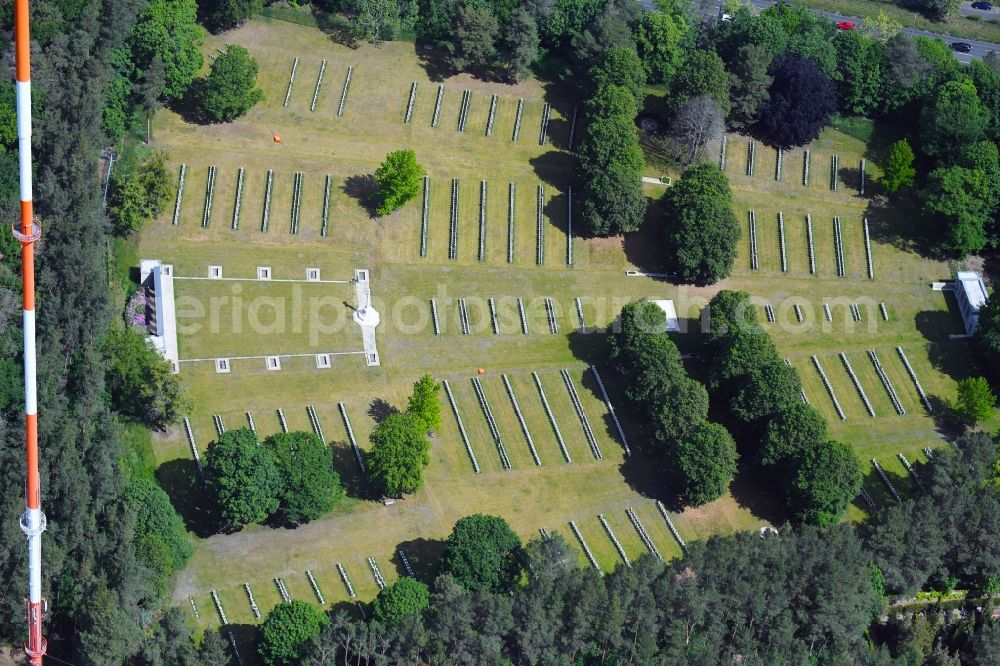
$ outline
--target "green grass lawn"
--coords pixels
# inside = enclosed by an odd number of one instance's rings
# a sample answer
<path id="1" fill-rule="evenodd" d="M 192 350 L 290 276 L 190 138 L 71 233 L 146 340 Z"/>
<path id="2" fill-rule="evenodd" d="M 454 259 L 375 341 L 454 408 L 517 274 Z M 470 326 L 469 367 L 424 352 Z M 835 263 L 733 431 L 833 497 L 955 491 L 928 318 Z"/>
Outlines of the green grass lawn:
<path id="1" fill-rule="evenodd" d="M 744 235 L 732 277 L 706 289 L 625 275 L 625 271 L 662 266 L 657 201 L 664 188 L 650 184 L 648 225 L 624 239 L 575 238 L 575 266 L 566 267 L 567 185 L 571 179 L 567 120 L 578 101 L 533 79 L 512 87 L 459 76 L 445 79 L 440 125 L 430 127 L 436 89 L 412 44 L 392 42 L 351 51 L 309 27 L 256 19 L 222 37 L 209 37 L 206 50 L 231 40 L 245 45 L 258 58 L 266 100 L 232 125 L 192 126 L 167 110 L 155 118 L 155 144 L 189 167 L 179 226 L 171 225 L 172 211 L 142 232 L 138 255 L 172 263 L 178 276 L 205 277 L 208 265 L 222 265 L 226 277 L 255 277 L 257 266 L 270 266 L 276 279 L 303 279 L 306 267 L 319 267 L 324 281 L 349 279 L 356 268 L 370 268 L 374 303 L 383 318 L 376 335 L 382 366 L 369 368 L 359 356 L 336 356 L 330 369 L 318 369 L 310 356 L 283 359 L 281 372 L 266 371 L 261 361 L 235 362 L 231 374 L 216 374 L 211 363 L 184 364 L 181 376 L 196 407 L 189 416 L 200 452 L 216 437 L 212 415 L 222 415 L 227 428 L 241 427 L 251 412 L 261 437 L 279 431 L 278 408 L 293 429 L 311 429 L 305 406 L 313 404 L 350 497 L 330 514 L 297 529 L 251 525 L 234 534 L 211 534 L 189 447 L 181 428 L 152 434 L 157 476 L 173 497 L 193 534 L 196 554 L 178 580 L 174 597 L 179 605 L 195 598 L 204 628 L 218 623 L 208 593 L 216 588 L 232 622 L 254 623 L 242 583 L 249 583 L 264 613 L 279 600 L 273 577 L 282 577 L 293 597 L 316 601 L 304 573 L 311 570 L 330 604 L 349 600 L 335 564 L 342 563 L 362 601 L 378 592 L 365 558 L 374 556 L 388 581 L 402 574 L 396 550 L 401 547 L 428 581 L 455 520 L 474 511 L 502 515 L 524 540 L 546 527 L 579 548 L 567 522 L 575 520 L 603 570 L 622 561 L 596 516 L 603 513 L 631 560 L 647 551 L 624 511 L 632 506 L 664 558 L 682 555 L 653 500 L 669 498 L 655 459 L 627 458 L 588 365 L 598 365 L 633 448 L 650 435 L 624 405 L 622 379 L 608 363 L 605 328 L 631 299 L 672 298 L 686 330 L 675 338 L 682 350 L 701 353 L 696 318 L 719 288 L 748 290 L 759 305 L 772 304 L 779 320 L 766 329 L 801 376 L 806 395 L 829 421 L 831 436 L 851 444 L 866 471 L 876 457 L 901 493 L 914 490 L 896 454 L 920 461 L 922 448 L 943 444 L 935 414 L 927 414 L 894 348 L 902 345 L 928 394 L 948 400 L 956 380 L 969 374 L 967 343 L 947 339 L 959 326 L 953 306 L 928 283 L 949 277 L 949 266 L 914 254 L 899 243 L 901 220 L 857 191 L 857 167 L 869 149 L 858 139 L 829 129 L 810 147 L 812 176 L 802 185 L 803 150 L 785 152 L 782 179 L 774 180 L 775 152 L 759 144 L 755 176 L 745 176 L 746 138 L 731 135 L 726 170 Z M 179 281 L 176 295 L 204 302 L 230 297 L 218 310 L 218 327 L 181 334 L 181 358 L 297 353 L 360 348 L 360 334 L 346 317 L 354 289 L 342 284 L 299 285 L 303 297 L 333 297 L 345 325 L 332 332 L 308 310 L 295 311 L 292 283 Z M 388 409 L 404 409 L 412 383 L 424 372 L 448 380 L 481 470 L 475 474 L 450 406 L 442 394 L 443 426 L 434 434 L 423 489 L 392 506 L 376 502 L 350 447 L 338 404 L 344 403 L 360 448 Z M 687 541 L 784 520 L 771 491 L 742 473 L 725 496 L 704 506 L 671 513 L 678 530 Z M 384 219 L 372 219 L 365 206 L 370 174 L 388 151 L 411 146 L 432 177 L 426 258 L 420 256 L 421 198 Z M 513 469 L 505 471 L 470 380 L 479 375 Z M 560 373 L 568 368 L 604 458 L 595 460 Z M 447 259 L 452 177 L 461 179 L 457 261 Z M 897 416 L 867 356 L 875 348 L 907 412 Z M 300 232 L 288 233 L 292 176 L 305 173 Z M 848 416 L 840 421 L 809 357 L 819 355 Z M 745 229 L 748 209 L 756 211 L 761 270 L 751 271 Z M 846 352 L 877 413 L 870 418 L 836 355 Z M 536 266 L 536 187 L 544 184 L 544 266 Z M 500 375 L 507 374 L 541 461 L 536 466 Z M 530 373 L 537 372 L 572 461 L 565 461 Z M 832 219 L 842 218 L 847 277 L 836 277 Z M 211 224 L 201 228 L 207 166 L 218 168 Z M 516 186 L 514 260 L 507 264 L 508 183 Z M 485 262 L 478 261 L 480 182 L 487 180 Z M 239 229 L 231 230 L 237 168 L 247 169 Z M 260 231 L 266 170 L 275 173 L 269 231 Z M 333 176 L 328 237 L 319 236 L 325 175 Z M 875 280 L 867 279 L 861 222 L 871 224 Z M 462 89 L 474 93 L 465 132 L 455 129 Z M 329 63 L 316 112 L 308 111 L 320 59 Z M 553 103 L 549 143 L 538 146 L 539 123 L 545 102 Z M 809 274 L 805 215 L 813 220 L 817 272 Z M 878 503 L 892 501 L 880 480 L 870 471 L 864 484 Z M 335 113 L 347 65 L 355 66 L 343 117 Z M 458 298 L 466 298 L 473 333 L 464 336 L 458 322 Z M 781 272 L 777 220 L 784 215 L 788 272 Z M 832 154 L 841 157 L 841 188 L 830 190 L 829 165 Z M 301 58 L 289 106 L 282 106 L 293 57 Z M 499 95 L 493 137 L 484 136 L 491 95 Z M 402 123 L 411 82 L 419 85 L 411 123 Z M 517 99 L 524 99 L 520 141 L 511 142 Z M 552 298 L 559 333 L 549 332 L 543 299 Z M 435 335 L 429 318 L 431 298 L 437 302 L 442 334 Z M 856 324 L 847 312 L 849 303 L 861 304 L 865 320 Z M 589 332 L 580 331 L 574 299 L 580 298 Z M 493 333 L 487 303 L 494 298 L 500 333 Z M 518 298 L 524 301 L 529 333 L 521 333 Z M 260 304 L 251 327 L 252 303 L 288 302 L 285 309 Z M 848 519 L 863 519 L 864 506 L 853 505 Z M 232 285 L 242 284 L 240 305 L 232 302 Z M 824 321 L 822 303 L 832 304 L 833 322 Z M 873 184 L 879 172 L 869 155 L 868 174 Z M 803 308 L 805 323 L 796 322 L 792 305 Z M 882 301 L 891 316 L 884 322 L 876 307 Z"/>

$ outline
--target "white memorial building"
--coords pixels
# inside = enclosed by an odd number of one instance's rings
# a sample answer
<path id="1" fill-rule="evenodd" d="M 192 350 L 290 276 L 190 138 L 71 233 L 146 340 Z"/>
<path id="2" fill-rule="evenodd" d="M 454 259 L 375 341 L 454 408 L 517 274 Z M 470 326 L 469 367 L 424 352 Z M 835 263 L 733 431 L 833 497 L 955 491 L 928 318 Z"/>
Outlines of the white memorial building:
<path id="1" fill-rule="evenodd" d="M 970 271 L 958 271 L 954 285 L 954 291 L 964 323 L 966 335 L 973 335 L 978 325 L 980 309 L 985 306 L 988 299 L 988 294 L 984 282 L 978 273 Z"/>

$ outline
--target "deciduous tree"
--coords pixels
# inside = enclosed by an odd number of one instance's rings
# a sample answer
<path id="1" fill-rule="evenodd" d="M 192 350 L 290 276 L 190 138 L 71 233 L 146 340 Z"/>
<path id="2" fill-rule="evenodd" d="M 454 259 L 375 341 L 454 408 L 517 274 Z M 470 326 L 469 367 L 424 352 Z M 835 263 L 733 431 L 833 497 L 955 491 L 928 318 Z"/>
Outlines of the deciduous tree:
<path id="1" fill-rule="evenodd" d="M 903 187 L 907 187 L 913 184 L 916 171 L 913 166 L 914 154 L 907 140 L 903 138 L 895 142 L 889 147 L 883 169 L 883 176 L 880 182 L 887 192 L 894 193 Z"/>
<path id="2" fill-rule="evenodd" d="M 209 445 L 205 455 L 204 472 L 206 486 L 218 502 L 221 517 L 228 526 L 236 527 L 250 523 L 261 523 L 279 508 L 282 489 L 282 479 L 270 449 L 259 445 L 256 435 L 247 428 L 226 431 Z"/>
<path id="3" fill-rule="evenodd" d="M 581 181 L 578 193 L 580 223 L 589 233 L 604 236 L 635 231 L 641 224 L 646 210 L 646 202 L 641 185 L 643 158 L 633 122 L 630 116 L 615 115 L 607 118 L 596 118 L 590 126 L 578 149 L 577 164 L 578 177 Z"/>
<path id="4" fill-rule="evenodd" d="M 990 387 L 986 379 L 982 377 L 969 377 L 959 381 L 957 385 L 957 396 L 954 406 L 954 410 L 959 417 L 971 425 L 987 420 L 993 413 L 996 403 L 996 396 Z"/>
<path id="5" fill-rule="evenodd" d="M 625 87 L 635 100 L 635 112 L 631 115 L 634 117 L 642 107 L 644 102 L 646 77 L 642 62 L 634 49 L 618 47 L 608 49 L 603 58 L 595 67 L 590 70 L 589 77 L 595 92 L 606 85 L 611 84 Z"/>
<path id="6" fill-rule="evenodd" d="M 698 506 L 717 499 L 726 492 L 736 470 L 738 455 L 735 443 L 727 430 L 717 423 L 702 421 L 691 428 L 686 436 L 667 449 L 667 470 L 685 505 Z"/>
<path id="7" fill-rule="evenodd" d="M 425 374 L 414 384 L 412 393 L 409 399 L 407 411 L 420 419 L 426 429 L 430 431 L 439 429 L 441 424 L 441 408 L 439 395 L 441 387 L 430 374 Z"/>
<path id="8" fill-rule="evenodd" d="M 425 583 L 410 577 L 401 577 L 392 584 L 380 591 L 373 603 L 373 616 L 378 621 L 388 623 L 395 623 L 407 616 L 420 612 L 428 606 L 430 597 L 429 589 Z"/>
<path id="9" fill-rule="evenodd" d="M 166 166 L 167 156 L 164 151 L 156 151 L 147 156 L 134 173 L 119 171 L 112 179 L 109 201 L 109 213 L 117 234 L 121 236 L 126 236 L 141 229 L 143 224 L 152 220 L 161 212 L 173 194 L 173 185 Z"/>
<path id="10" fill-rule="evenodd" d="M 960 257 L 981 251 L 988 244 L 985 225 L 989 211 L 990 190 L 982 171 L 958 166 L 936 168 L 928 175 L 927 183 L 923 191 L 923 211 L 930 219 L 944 225 L 939 245 L 943 251 L 953 256 Z"/>
<path id="11" fill-rule="evenodd" d="M 658 10 L 645 13 L 636 31 L 635 38 L 637 48 L 648 80 L 652 82 L 670 82 L 676 74 L 683 59 L 683 51 L 689 40 L 689 26 L 686 13 L 680 3 L 673 0 L 660 0 Z"/>
<path id="12" fill-rule="evenodd" d="M 795 370 L 785 365 L 778 356 L 773 356 L 761 364 L 747 364 L 745 373 L 730 402 L 730 410 L 733 416 L 748 425 L 755 424 L 759 425 L 763 421 L 800 401 L 801 383 Z M 747 337 L 761 338 L 766 336 L 766 332 Z"/>
<path id="13" fill-rule="evenodd" d="M 400 496 L 406 493 L 416 492 L 422 484 L 423 467 L 429 463 L 429 446 L 423 421 L 411 414 L 398 412 L 389 415 L 375 427 L 370 437 L 372 447 L 367 457 L 367 468 L 370 476 L 387 496 Z"/>
<path id="14" fill-rule="evenodd" d="M 263 99 L 263 91 L 255 87 L 258 71 L 257 62 L 244 47 L 234 44 L 227 47 L 226 51 L 215 59 L 207 78 L 198 80 L 195 85 L 193 95 L 207 119 L 218 122 L 228 122 L 246 114 L 255 104 Z"/>
<path id="15" fill-rule="evenodd" d="M 767 465 L 782 465 L 789 459 L 799 456 L 810 447 L 827 441 L 827 423 L 820 413 L 811 405 L 800 401 L 791 403 L 776 413 L 767 425 L 760 458 L 761 463 Z"/>
<path id="16" fill-rule="evenodd" d="M 656 403 L 650 406 L 655 438 L 665 449 L 688 436 L 696 426 L 707 418 L 709 405 L 708 393 L 700 382 L 686 376 L 683 366 L 678 363 L 673 369 L 673 376 L 669 378 L 666 386 L 656 394 Z M 644 375 L 649 373 L 640 373 L 639 380 Z"/>
<path id="17" fill-rule="evenodd" d="M 836 91 L 832 81 L 812 61 L 793 57 L 783 57 L 775 60 L 771 72 L 773 79 L 768 100 L 761 105 L 758 112 L 758 128 L 770 143 L 784 147 L 801 146 L 817 138 L 820 132 L 829 122 L 831 116 L 837 109 Z"/>
<path id="18" fill-rule="evenodd" d="M 730 78 L 721 59 L 715 52 L 698 49 L 690 49 L 687 54 L 673 81 L 669 103 L 676 112 L 684 101 L 702 95 L 708 95 L 714 99 L 723 115 L 728 115 L 730 108 L 729 92 Z"/>
<path id="19" fill-rule="evenodd" d="M 839 79 L 838 86 L 841 109 L 855 115 L 869 116 L 879 109 L 883 101 L 882 87 L 884 79 L 882 71 L 885 60 L 885 47 L 882 42 L 865 36 L 854 30 L 847 30 L 838 32 L 833 42 L 836 49 Z"/>
<path id="20" fill-rule="evenodd" d="M 458 519 L 448 539 L 442 562 L 442 572 L 449 575 L 464 588 L 471 591 L 492 592 L 502 592 L 511 590 L 519 578 L 521 572 L 523 548 L 520 540 L 503 518 L 484 514 L 477 514 Z"/>
<path id="21" fill-rule="evenodd" d="M 982 359 L 990 366 L 996 370 L 1000 371 L 1000 298 L 990 298 L 980 312 L 978 325 L 973 337 L 976 348 Z"/>
<path id="22" fill-rule="evenodd" d="M 117 327 L 108 332 L 104 345 L 107 360 L 106 378 L 115 406 L 120 412 L 155 427 L 161 427 L 176 422 L 180 414 L 190 405 L 178 376 L 174 374 L 171 364 L 154 349 L 148 346 L 144 335 L 130 328 Z"/>
<path id="23" fill-rule="evenodd" d="M 711 284 L 727 276 L 731 271 L 736 255 L 736 245 L 740 237 L 739 226 L 731 206 L 731 194 L 726 176 L 714 165 L 704 164 L 688 169 L 680 181 L 666 191 L 661 201 L 667 228 L 665 241 L 673 268 L 681 281 L 701 285 Z"/>
<path id="24" fill-rule="evenodd" d="M 413 150 L 406 149 L 390 152 L 375 173 L 375 179 L 378 185 L 376 196 L 378 200 L 377 214 L 381 216 L 387 215 L 399 208 L 419 193 L 425 170 L 417 161 Z"/>
<path id="25" fill-rule="evenodd" d="M 280 508 L 285 518 L 292 523 L 306 522 L 317 518 L 332 509 L 344 493 L 338 473 L 333 470 L 332 450 L 313 433 L 297 431 L 285 433 L 276 433 L 267 437 L 263 443 L 271 451 L 283 483 L 280 495 Z"/>
<path id="26" fill-rule="evenodd" d="M 156 0 L 145 7 L 132 31 L 130 42 L 135 64 L 138 69 L 144 71 L 157 56 L 164 65 L 165 86 L 162 93 L 166 98 L 176 100 L 182 98 L 203 63 L 200 47 L 204 38 L 204 32 L 197 22 L 197 6 L 194 0 Z"/>
<path id="27" fill-rule="evenodd" d="M 134 543 L 141 561 L 143 554 L 152 555 L 154 550 L 159 550 L 164 556 L 161 569 L 151 558 L 142 563 L 161 576 L 155 585 L 161 593 L 165 592 L 167 579 L 175 572 L 182 570 L 193 553 L 193 548 L 187 539 L 183 523 L 173 507 L 168 496 L 159 485 L 150 479 L 136 478 L 131 480 L 126 490 L 125 496 L 130 505 L 136 509 L 136 519 Z"/>
<path id="28" fill-rule="evenodd" d="M 691 166 L 700 156 L 709 142 L 719 140 L 725 132 L 725 123 L 723 115 L 715 99 L 706 93 L 691 98 L 683 102 L 671 125 L 671 131 L 686 152 L 685 167 Z"/>
<path id="29" fill-rule="evenodd" d="M 936 92 L 923 107 L 920 114 L 920 147 L 927 155 L 947 159 L 957 157 L 965 147 L 984 138 L 990 119 L 989 111 L 982 105 L 974 85 L 970 79 L 950 80 L 938 87 Z"/>
<path id="30" fill-rule="evenodd" d="M 858 495 L 862 482 L 862 474 L 857 457 L 850 446 L 836 441 L 823 442 L 811 444 L 795 455 L 795 471 L 786 489 L 789 506 L 803 522 L 820 526 L 830 525 L 839 522 L 851 501 Z"/>
<path id="31" fill-rule="evenodd" d="M 417 14 L 416 2 L 409 0 L 345 0 L 341 6 L 346 12 L 355 35 L 360 39 L 377 43 L 385 39 L 392 39 L 402 30 L 413 27 Z"/>
<path id="32" fill-rule="evenodd" d="M 281 603 L 271 609 L 261 625 L 257 651 L 261 661 L 269 666 L 297 666 L 305 655 L 311 640 L 319 635 L 329 624 L 328 617 L 309 604 L 300 600 L 294 600 L 289 603 Z"/>
<path id="33" fill-rule="evenodd" d="M 260 12 L 263 8 L 263 0 L 209 0 L 200 6 L 204 17 L 206 26 L 214 32 L 224 31 L 241 25 L 254 15 Z"/>

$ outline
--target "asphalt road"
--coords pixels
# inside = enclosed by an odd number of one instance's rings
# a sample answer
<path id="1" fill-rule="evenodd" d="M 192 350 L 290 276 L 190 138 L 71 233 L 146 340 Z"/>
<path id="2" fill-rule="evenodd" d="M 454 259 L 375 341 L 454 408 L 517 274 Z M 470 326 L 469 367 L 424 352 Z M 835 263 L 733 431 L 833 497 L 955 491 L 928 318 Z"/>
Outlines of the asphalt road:
<path id="1" fill-rule="evenodd" d="M 982 59 L 990 51 L 1000 52 L 1000 44 L 974 40 L 956 37 L 941 33 L 936 33 L 912 28 L 904 27 L 901 31 L 912 36 L 922 36 L 939 39 L 948 44 L 956 42 L 965 42 L 970 44 L 972 48 L 970 53 L 951 52 L 960 62 L 967 63 L 974 59 Z M 862 22 L 862 18 L 843 15 L 835 13 L 813 10 L 817 13 L 828 17 L 831 21 L 836 22 L 848 21 L 857 24 Z M 971 9 L 971 3 L 963 3 L 962 10 L 963 14 L 968 13 L 975 13 L 987 15 L 997 12 L 996 8 L 990 12 L 983 12 Z M 752 0 L 754 5 L 761 9 L 777 4 L 771 0 Z"/>
<path id="2" fill-rule="evenodd" d="M 969 54 L 952 51 L 955 58 L 961 62 L 967 63 L 974 59 L 982 59 L 990 51 L 1000 52 L 1000 44 L 957 37 L 941 33 L 937 33 L 904 27 L 901 32 L 914 36 L 922 36 L 939 39 L 948 44 L 956 42 L 965 42 L 970 44 L 972 48 Z M 701 14 L 708 17 L 719 16 L 722 0 L 700 0 L 696 3 Z M 1000 0 L 990 12 L 972 9 L 971 2 L 963 2 L 961 9 L 962 15 L 976 15 L 984 17 L 1000 17 Z M 835 13 L 812 10 L 817 13 L 826 16 L 833 22 L 849 21 L 858 24 L 862 23 L 862 18 L 843 15 Z M 777 4 L 774 0 L 751 0 L 758 9 L 763 9 Z M 656 8 L 652 0 L 639 0 L 643 7 L 651 11 Z"/>

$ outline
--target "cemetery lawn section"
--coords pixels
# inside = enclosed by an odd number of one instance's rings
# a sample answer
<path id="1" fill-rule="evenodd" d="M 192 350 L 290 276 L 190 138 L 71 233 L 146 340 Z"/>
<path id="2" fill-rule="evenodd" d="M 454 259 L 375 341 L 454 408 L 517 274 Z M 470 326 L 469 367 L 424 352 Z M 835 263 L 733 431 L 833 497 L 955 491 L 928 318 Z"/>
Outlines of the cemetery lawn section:
<path id="1" fill-rule="evenodd" d="M 242 585 L 249 583 L 262 614 L 281 600 L 273 578 L 281 577 L 292 598 L 317 602 L 305 572 L 311 571 L 329 604 L 350 600 L 336 565 L 342 564 L 359 599 L 368 601 L 379 592 L 366 558 L 374 557 L 388 583 L 405 573 L 396 549 L 403 549 L 421 579 L 430 580 L 455 520 L 476 511 L 503 516 L 524 541 L 544 528 L 561 534 L 586 559 L 568 523 L 574 520 L 602 569 L 611 570 L 622 560 L 596 516 L 603 514 L 631 560 L 647 550 L 624 512 L 632 506 L 663 557 L 682 556 L 654 501 L 667 495 L 656 458 L 628 457 L 589 366 L 597 366 L 632 447 L 651 435 L 626 407 L 621 374 L 609 362 L 605 329 L 627 303 L 638 298 L 673 299 L 683 328 L 674 338 L 682 352 L 709 356 L 699 345 L 699 311 L 720 288 L 749 291 L 764 323 L 764 304 L 774 307 L 777 322 L 762 324 L 802 379 L 805 395 L 828 421 L 832 438 L 851 444 L 867 474 L 863 485 L 878 504 L 892 501 L 870 462 L 875 457 L 900 493 L 915 492 L 898 453 L 915 463 L 944 442 L 935 415 L 927 411 L 896 349 L 901 346 L 937 412 L 952 398 L 957 380 L 973 373 L 967 342 L 948 339 L 961 325 L 954 300 L 929 286 L 952 275 L 949 265 L 919 256 L 900 239 L 907 220 L 872 197 L 879 171 L 865 143 L 829 128 L 810 147 L 810 183 L 803 185 L 804 150 L 784 151 L 779 182 L 774 149 L 757 144 L 754 175 L 747 176 L 747 137 L 728 135 L 725 170 L 743 233 L 732 277 L 708 288 L 677 286 L 661 278 L 626 276 L 626 271 L 662 272 L 662 227 L 656 202 L 664 187 L 646 184 L 651 203 L 643 229 L 622 239 L 572 238 L 572 267 L 568 265 L 571 154 L 566 151 L 574 106 L 583 103 L 565 91 L 532 79 L 515 86 L 482 82 L 465 75 L 431 81 L 414 44 L 394 42 L 348 50 L 313 28 L 257 17 L 237 30 L 206 38 L 206 54 L 229 40 L 244 45 L 258 61 L 265 99 L 243 118 L 226 125 L 194 126 L 168 110 L 156 114 L 153 144 L 168 151 L 174 175 L 186 164 L 185 186 L 176 226 L 173 206 L 140 234 L 139 255 L 172 264 L 177 277 L 205 277 L 215 264 L 232 280 L 176 280 L 176 295 L 204 302 L 241 296 L 219 306 L 218 324 L 180 332 L 181 375 L 194 408 L 188 416 L 200 455 L 216 436 L 216 415 L 229 430 L 245 426 L 250 412 L 260 438 L 279 431 L 279 408 L 291 430 L 312 430 L 306 406 L 313 405 L 349 497 L 330 513 L 295 529 L 253 525 L 231 534 L 215 534 L 183 426 L 152 436 L 156 473 L 193 534 L 195 553 L 173 591 L 176 605 L 197 604 L 202 629 L 219 624 L 209 592 L 216 589 L 231 623 L 256 624 Z M 434 434 L 422 489 L 390 505 L 380 503 L 361 474 L 341 414 L 345 409 L 361 451 L 386 408 L 404 409 L 413 383 L 425 372 L 448 382 L 481 473 L 475 473 L 451 405 L 441 393 L 442 427 Z M 785 521 L 764 481 L 739 473 L 729 493 L 699 509 L 668 507 L 681 537 L 689 541 Z M 387 218 L 373 219 L 366 207 L 371 175 L 388 151 L 411 148 L 430 178 L 425 236 L 422 193 Z M 368 367 L 360 354 L 333 356 L 330 368 L 318 368 L 314 354 L 361 350 L 361 331 L 350 318 L 357 302 L 352 284 L 280 282 L 305 279 L 307 268 L 319 268 L 323 281 L 349 281 L 359 268 L 370 270 L 373 305 L 382 315 L 376 334 L 380 366 Z M 512 468 L 505 470 L 470 379 L 479 376 Z M 604 459 L 595 460 L 561 371 L 568 369 Z M 874 349 L 905 410 L 898 416 L 868 356 Z M 536 465 L 500 375 L 506 373 L 541 462 Z M 869 416 L 838 355 L 845 352 L 877 415 Z M 294 174 L 304 173 L 298 231 L 291 232 Z M 821 362 L 847 418 L 840 420 L 811 357 Z M 536 372 L 572 463 L 566 461 L 532 374 Z M 748 211 L 756 213 L 758 270 L 751 270 Z M 230 374 L 218 374 L 212 362 L 184 363 L 185 358 L 234 358 Z M 211 214 L 203 227 L 209 166 L 217 168 Z M 456 129 L 463 89 L 473 91 L 464 133 Z M 833 218 L 841 219 L 844 276 L 839 276 Z M 239 168 L 245 169 L 237 230 L 232 229 Z M 290 353 L 279 371 L 268 370 L 260 356 Z M 544 105 L 552 104 L 546 146 L 538 143 Z M 315 112 L 309 109 L 322 59 L 327 65 Z M 862 221 L 868 219 L 874 278 L 870 280 Z M 452 229 L 452 179 L 459 179 L 457 225 Z M 293 58 L 300 60 L 288 107 L 284 105 Z M 487 181 L 484 235 L 480 240 L 481 181 Z M 786 271 L 781 266 L 778 214 L 784 219 Z M 403 122 L 412 82 L 418 86 L 410 123 Z M 445 87 L 437 128 L 431 126 L 439 84 Z M 809 260 L 806 215 L 812 220 L 815 274 Z M 486 136 L 491 96 L 498 95 L 492 137 Z M 348 66 L 353 74 L 341 116 L 337 113 Z M 273 172 L 266 231 L 263 224 L 268 170 Z M 465 299 L 470 333 L 462 332 L 458 299 Z M 519 99 L 523 99 L 519 141 L 512 141 Z M 860 499 L 849 509 L 849 521 L 867 515 Z M 514 183 L 513 240 L 509 237 L 510 183 Z M 867 193 L 859 194 L 861 160 L 866 159 Z M 557 333 L 550 332 L 545 300 L 551 298 Z M 257 267 L 270 267 L 273 281 L 255 281 Z M 832 190 L 832 157 L 838 157 L 837 190 Z M 309 310 L 310 298 L 325 299 L 322 312 Z M 488 301 L 492 297 L 498 315 L 495 334 Z M 696 355 L 687 364 L 696 377 L 701 362 Z M 438 311 L 438 334 L 432 322 L 431 299 Z M 853 321 L 851 304 L 860 308 L 863 321 Z M 539 230 L 538 185 L 544 186 Z"/>

